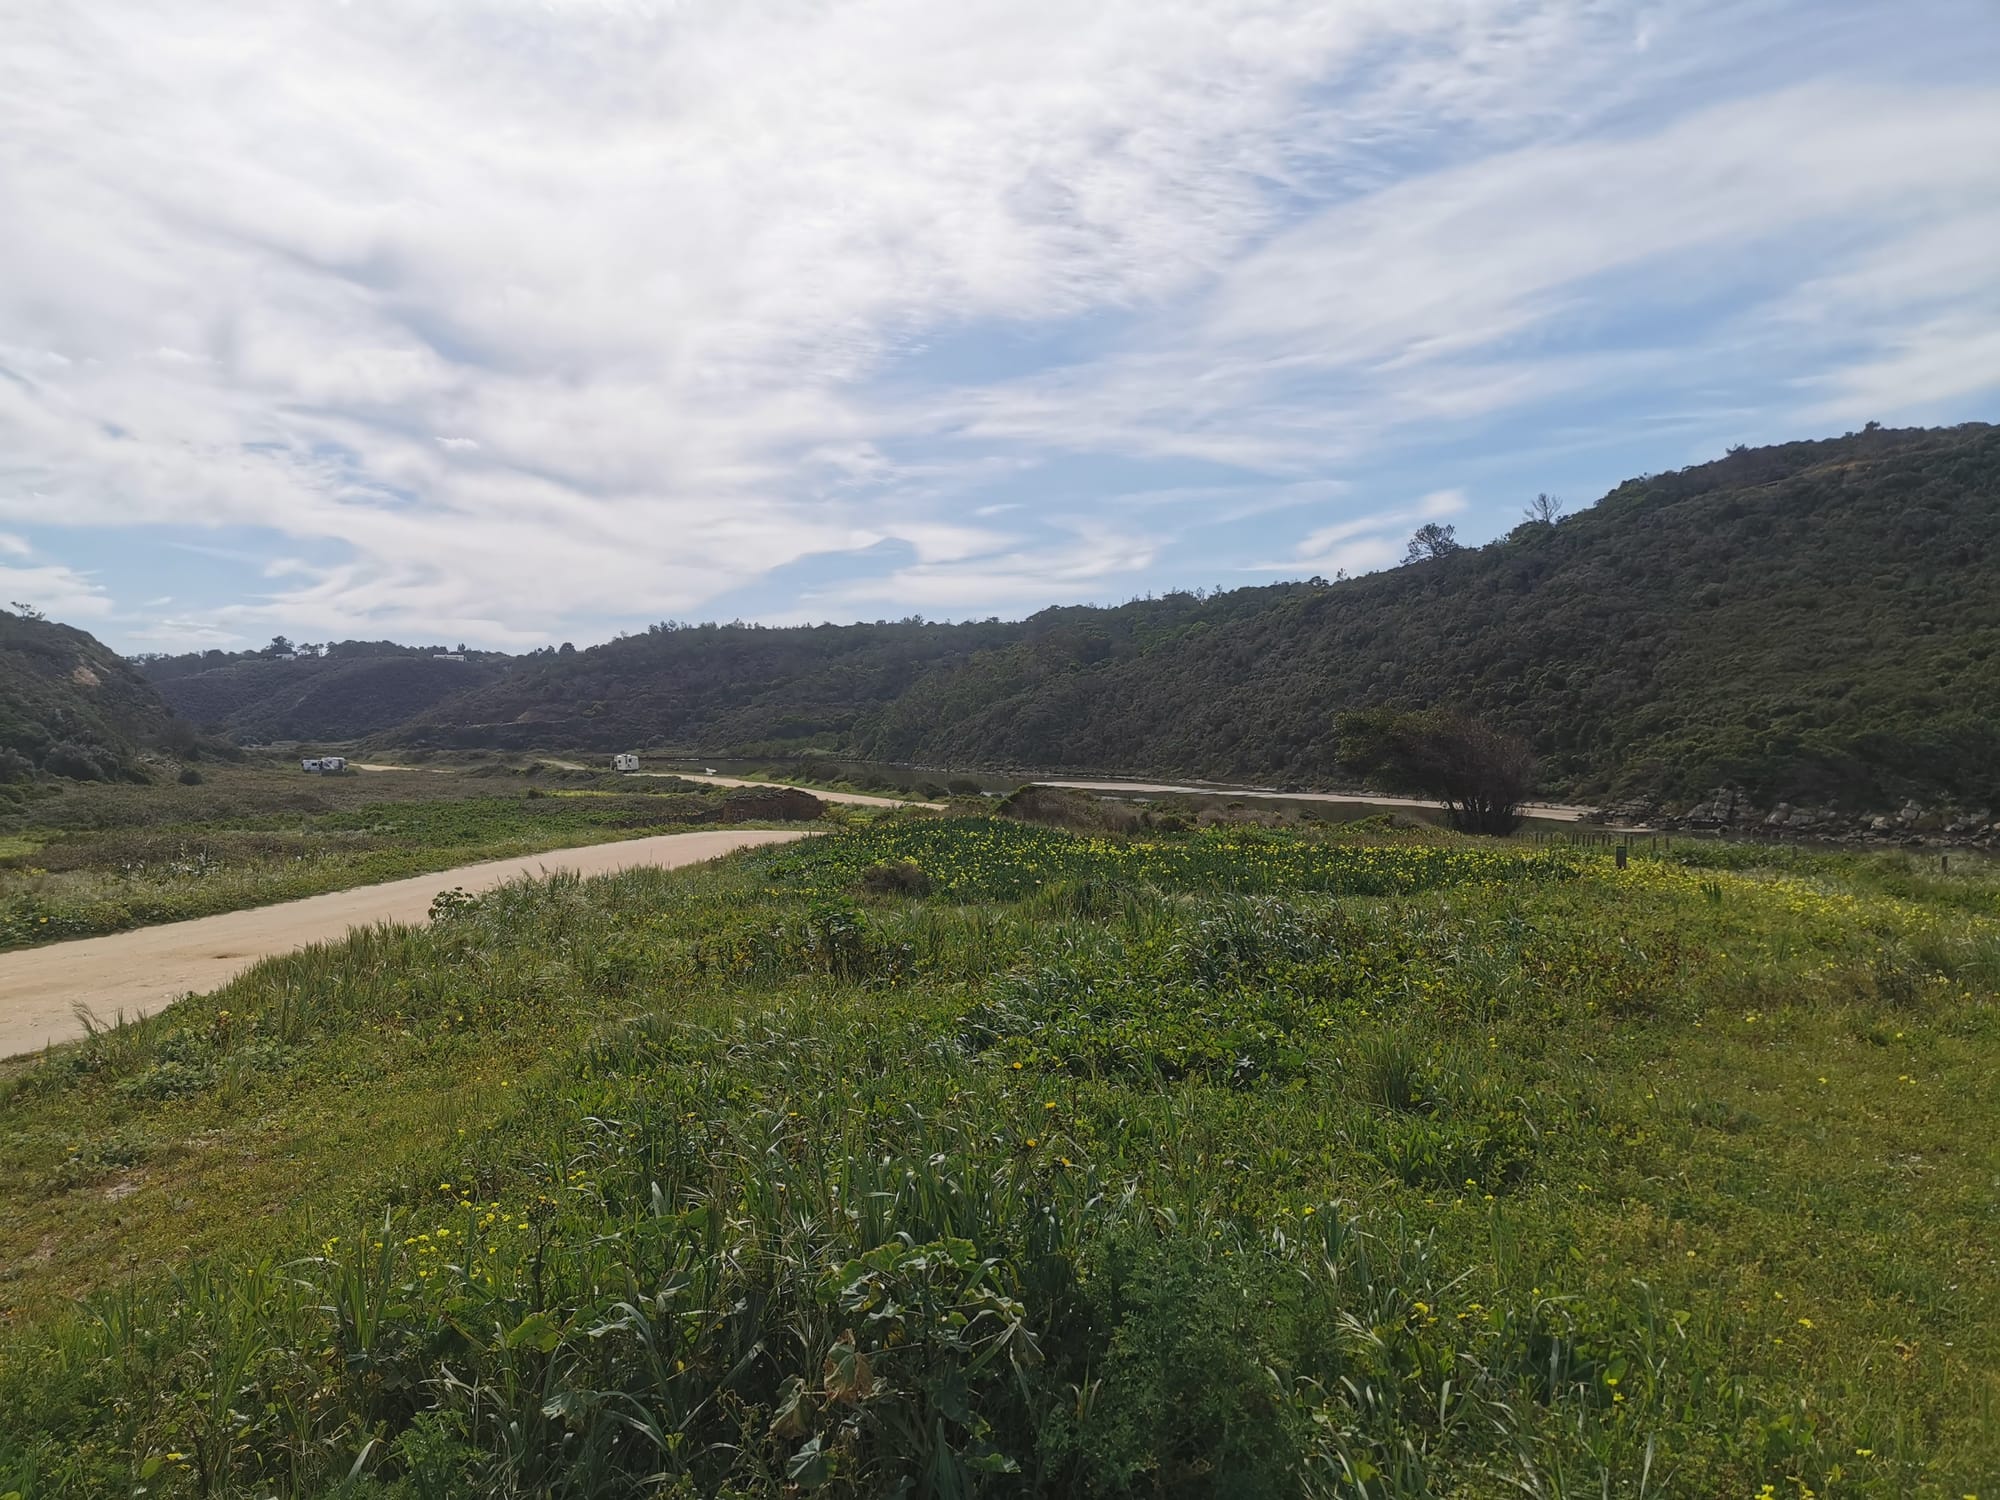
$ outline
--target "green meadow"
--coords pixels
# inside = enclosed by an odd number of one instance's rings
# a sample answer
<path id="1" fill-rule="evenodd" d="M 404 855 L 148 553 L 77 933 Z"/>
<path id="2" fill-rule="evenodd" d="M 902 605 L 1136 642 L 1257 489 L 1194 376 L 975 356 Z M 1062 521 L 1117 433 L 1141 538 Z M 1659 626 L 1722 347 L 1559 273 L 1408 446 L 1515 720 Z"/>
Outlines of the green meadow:
<path id="1" fill-rule="evenodd" d="M 0 1496 L 776 1496 L 1878 1497 L 2000 1498 L 2000 886 L 1991 866 L 1708 846 L 1638 860 L 1384 828 L 1082 836 L 1003 820 L 896 815 L 700 869 L 524 884 L 441 904 L 425 929 L 378 929 L 263 964 L 220 992 L 8 1066 L 0 1080 Z"/>
<path id="2" fill-rule="evenodd" d="M 0 830 L 0 950 L 231 911 L 480 862 L 666 832 L 716 820 L 740 827 L 761 815 L 741 794 L 667 778 L 638 782 L 531 763 L 523 769 L 498 763 L 441 773 L 407 768 L 329 777 L 307 776 L 290 765 L 212 765 L 193 785 L 50 785 L 46 798 L 9 809 Z"/>

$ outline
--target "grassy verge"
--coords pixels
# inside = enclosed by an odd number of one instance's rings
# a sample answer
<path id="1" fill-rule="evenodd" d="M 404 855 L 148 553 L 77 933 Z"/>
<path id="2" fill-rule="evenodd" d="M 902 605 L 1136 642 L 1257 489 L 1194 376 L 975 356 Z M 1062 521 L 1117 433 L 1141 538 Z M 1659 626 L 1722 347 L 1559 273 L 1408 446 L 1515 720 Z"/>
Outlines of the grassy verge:
<path id="1" fill-rule="evenodd" d="M 696 870 L 506 888 L 423 930 L 379 932 L 263 965 L 229 988 L 18 1070 L 0 1097 L 1 1493 L 722 1494 L 1961 1497 L 2000 1473 L 2000 1263 L 1996 1265 L 2000 924 L 1956 901 L 1886 894 L 1838 870 L 1700 869 L 1491 847 L 1369 844 L 1235 830 L 1131 841 L 959 819 L 883 825 Z"/>
<path id="2" fill-rule="evenodd" d="M 657 781 L 639 789 L 588 776 L 453 776 L 408 772 L 307 780 L 295 772 L 223 768 L 198 787 L 80 787 L 36 809 L 37 824 L 0 839 L 0 950 L 256 906 L 482 861 L 670 831 L 712 821 L 751 822 L 768 815 L 738 793 Z"/>

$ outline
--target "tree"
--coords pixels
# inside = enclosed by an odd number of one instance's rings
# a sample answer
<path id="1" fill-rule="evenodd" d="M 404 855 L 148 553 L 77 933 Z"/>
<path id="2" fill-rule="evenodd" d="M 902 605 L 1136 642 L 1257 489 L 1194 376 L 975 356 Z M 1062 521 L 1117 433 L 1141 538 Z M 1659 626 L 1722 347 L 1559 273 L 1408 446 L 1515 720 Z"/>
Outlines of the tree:
<path id="1" fill-rule="evenodd" d="M 1463 550 L 1455 536 L 1455 527 L 1430 521 L 1418 529 L 1409 540 L 1404 560 L 1406 564 L 1445 556 Z"/>
<path id="2" fill-rule="evenodd" d="M 1524 509 L 1524 519 L 1529 522 L 1552 526 L 1558 522 L 1565 512 L 1565 505 L 1560 499 L 1545 493 L 1539 493 Z"/>
<path id="3" fill-rule="evenodd" d="M 274 658 L 293 654 L 294 650 L 293 644 L 288 638 L 281 635 L 275 635 L 262 654 L 268 657 Z"/>
<path id="4" fill-rule="evenodd" d="M 1339 751 L 1342 764 L 1376 788 L 1393 794 L 1431 797 L 1445 804 L 1454 827 L 1470 833 L 1507 834 L 1520 825 L 1519 807 L 1532 788 L 1535 768 L 1532 752 L 1525 741 L 1449 708 L 1422 711 L 1370 710 L 1345 715 L 1339 726 Z"/>
<path id="5" fill-rule="evenodd" d="M 31 603 L 17 600 L 12 602 L 12 609 L 24 619 L 40 621 L 47 617 L 44 612 Z"/>

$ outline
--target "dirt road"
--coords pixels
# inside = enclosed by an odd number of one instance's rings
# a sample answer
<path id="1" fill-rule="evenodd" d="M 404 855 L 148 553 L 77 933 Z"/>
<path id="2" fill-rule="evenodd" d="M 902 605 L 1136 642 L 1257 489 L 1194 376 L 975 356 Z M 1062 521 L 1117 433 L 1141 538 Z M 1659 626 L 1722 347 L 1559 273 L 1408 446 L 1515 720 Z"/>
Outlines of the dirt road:
<path id="1" fill-rule="evenodd" d="M 740 778 L 708 773 L 682 772 L 650 772 L 640 771 L 620 774 L 684 780 L 731 788 L 764 788 L 804 790 L 824 802 L 877 807 L 916 807 L 942 811 L 946 807 L 943 803 L 892 798 L 874 795 L 823 790 L 811 787 L 793 787 L 788 783 Z M 572 761 L 543 758 L 545 764 L 571 770 L 588 770 L 593 769 Z M 387 766 L 361 766 L 366 770 L 387 770 L 400 768 Z"/>
<path id="2" fill-rule="evenodd" d="M 676 867 L 713 859 L 745 847 L 808 836 L 785 830 L 724 830 L 662 835 L 499 860 L 264 907 L 0 954 L 0 1059 L 84 1034 L 74 1008 L 80 1005 L 102 1020 L 149 1015 L 185 993 L 210 991 L 260 959 L 343 936 L 350 928 L 383 922 L 422 923 L 436 894 L 458 886 L 472 893 L 524 878 L 566 871 L 592 877 L 640 866 Z"/>
<path id="3" fill-rule="evenodd" d="M 803 787 L 798 788 L 823 801 L 850 805 L 884 807 L 916 807 L 941 811 L 946 808 L 944 803 L 893 798 L 859 793 L 849 793 Z M 638 772 L 629 774 L 667 776 L 719 786 L 739 788 L 785 788 L 789 783 L 753 780 L 712 774 L 683 772 L 661 773 Z"/>
<path id="4" fill-rule="evenodd" d="M 1057 787 L 1094 791 L 1186 794 L 1223 797 L 1248 797 L 1324 803 L 1414 807 L 1438 810 L 1443 805 L 1432 801 L 1375 794 L 1342 794 L 1252 789 L 1228 786 L 1206 786 L 1126 781 L 1042 780 L 1039 784 Z M 1578 821 L 1595 810 L 1587 807 L 1553 804 L 1527 804 L 1520 810 L 1528 817 L 1560 821 Z"/>

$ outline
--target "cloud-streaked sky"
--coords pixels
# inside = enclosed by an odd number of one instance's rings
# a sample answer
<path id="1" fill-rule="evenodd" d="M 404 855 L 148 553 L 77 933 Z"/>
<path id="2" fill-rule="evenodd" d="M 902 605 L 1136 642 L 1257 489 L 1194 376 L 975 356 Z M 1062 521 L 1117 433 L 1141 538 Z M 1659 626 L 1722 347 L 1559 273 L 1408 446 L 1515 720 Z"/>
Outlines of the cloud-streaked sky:
<path id="1" fill-rule="evenodd" d="M 679 618 L 966 617 L 1384 565 L 1423 519 L 1448 518 L 1473 541 L 1505 531 L 1537 490 L 1585 504 L 1625 476 L 1712 458 L 1727 446 L 1890 424 L 2000 418 L 2000 4 L 1985 0 L 875 0 L 175 0 L 14 0 L 0 12 L 0 600 L 25 599 L 130 651 L 360 636 L 521 647 Z"/>

